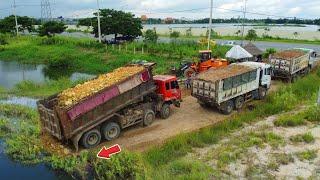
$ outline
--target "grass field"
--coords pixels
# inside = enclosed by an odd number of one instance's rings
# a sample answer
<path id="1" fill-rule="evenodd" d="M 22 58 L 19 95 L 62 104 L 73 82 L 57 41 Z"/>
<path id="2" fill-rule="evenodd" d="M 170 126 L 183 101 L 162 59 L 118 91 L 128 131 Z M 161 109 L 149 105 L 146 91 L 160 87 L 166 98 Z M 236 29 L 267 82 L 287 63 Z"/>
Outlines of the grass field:
<path id="1" fill-rule="evenodd" d="M 10 157 L 16 161 L 28 164 L 35 164 L 41 162 L 50 164 L 52 168 L 59 170 L 63 170 L 71 174 L 76 174 L 81 177 L 87 177 L 89 172 L 86 167 L 91 166 L 90 174 L 97 179 L 126 179 L 130 178 L 143 179 L 207 179 L 216 173 L 216 170 L 209 167 L 201 161 L 191 161 L 185 158 L 187 154 L 193 152 L 194 148 L 200 148 L 217 143 L 225 137 L 241 128 L 246 124 L 258 121 L 265 117 L 276 114 L 289 111 L 302 104 L 309 104 L 315 101 L 320 81 L 320 70 L 315 73 L 311 74 L 304 78 L 300 79 L 294 84 L 283 85 L 280 90 L 271 94 L 263 101 L 254 103 L 254 109 L 250 111 L 246 110 L 233 116 L 225 121 L 213 126 L 192 133 L 182 134 L 167 141 L 164 145 L 154 148 L 143 153 L 124 152 L 119 156 L 113 156 L 110 161 L 106 161 L 95 158 L 96 149 L 88 151 L 84 151 L 77 155 L 66 155 L 49 152 L 43 146 L 39 140 L 42 136 L 40 132 L 40 126 L 37 112 L 31 109 L 19 106 L 9 105 L 0 105 L 0 115 L 5 116 L 0 121 L 1 136 L 4 138 L 7 145 L 6 152 Z M 319 119 L 319 109 L 311 109 L 307 116 L 303 117 L 309 121 L 315 121 Z M 271 142 L 278 143 L 278 138 L 271 134 L 261 136 Z M 315 156 L 309 152 L 302 152 L 298 155 L 305 159 L 309 159 Z M 19 119 L 18 129 L 12 125 L 12 119 Z M 21 146 L 25 147 L 26 151 L 17 151 Z M 221 162 L 228 161 L 228 158 L 221 157 Z M 256 140 L 260 136 L 254 135 Z"/>
<path id="2" fill-rule="evenodd" d="M 82 72 L 93 74 L 108 72 L 114 69 L 134 61 L 141 60 L 145 60 L 151 62 L 156 62 L 157 66 L 155 70 L 156 74 L 163 74 L 169 72 L 172 66 L 177 65 L 182 59 L 197 59 L 199 50 L 205 48 L 194 42 L 184 41 L 173 43 L 146 44 L 142 43 L 133 43 L 116 47 L 112 46 L 107 47 L 94 41 L 95 40 L 76 38 L 59 37 L 49 38 L 42 38 L 33 36 L 7 37 L 8 45 L 2 45 L 0 49 L 0 60 L 16 61 L 24 63 L 45 64 L 52 68 L 66 68 L 73 71 Z M 215 55 L 223 57 L 230 47 L 222 46 L 217 46 L 212 49 Z"/>

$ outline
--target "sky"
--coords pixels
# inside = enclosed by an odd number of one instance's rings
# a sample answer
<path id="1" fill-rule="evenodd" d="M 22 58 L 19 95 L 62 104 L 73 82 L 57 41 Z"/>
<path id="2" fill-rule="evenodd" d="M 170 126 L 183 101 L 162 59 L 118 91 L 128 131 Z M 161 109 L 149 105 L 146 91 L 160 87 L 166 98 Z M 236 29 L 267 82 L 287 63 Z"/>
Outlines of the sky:
<path id="1" fill-rule="evenodd" d="M 169 17 L 178 18 L 195 19 L 208 18 L 210 13 L 210 0 L 99 0 L 100 4 L 100 8 L 109 8 L 131 12 L 137 16 L 146 15 L 151 18 L 164 18 Z M 247 0 L 247 12 L 246 17 L 253 19 L 267 18 L 268 17 L 273 18 L 296 17 L 300 19 L 315 19 L 320 18 L 320 0 Z M 97 0 L 49 0 L 51 4 L 53 18 L 61 16 L 65 18 L 80 18 L 92 16 L 92 14 L 97 8 Z M 244 16 L 242 12 L 244 5 L 244 0 L 214 0 L 213 18 L 236 18 Z M 16 0 L 16 11 L 18 15 L 23 15 L 35 17 L 41 17 L 41 11 L 40 4 L 41 0 Z M 0 0 L 0 19 L 13 13 L 13 0 Z"/>

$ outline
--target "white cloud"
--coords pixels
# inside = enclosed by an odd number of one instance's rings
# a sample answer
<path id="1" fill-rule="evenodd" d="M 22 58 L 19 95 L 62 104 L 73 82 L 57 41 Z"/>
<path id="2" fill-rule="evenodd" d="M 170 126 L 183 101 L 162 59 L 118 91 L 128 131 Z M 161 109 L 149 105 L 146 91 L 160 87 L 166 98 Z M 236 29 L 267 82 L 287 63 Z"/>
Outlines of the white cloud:
<path id="1" fill-rule="evenodd" d="M 292 8 L 287 12 L 291 15 L 296 15 L 301 12 L 302 9 L 299 7 L 295 7 L 293 8 Z"/>

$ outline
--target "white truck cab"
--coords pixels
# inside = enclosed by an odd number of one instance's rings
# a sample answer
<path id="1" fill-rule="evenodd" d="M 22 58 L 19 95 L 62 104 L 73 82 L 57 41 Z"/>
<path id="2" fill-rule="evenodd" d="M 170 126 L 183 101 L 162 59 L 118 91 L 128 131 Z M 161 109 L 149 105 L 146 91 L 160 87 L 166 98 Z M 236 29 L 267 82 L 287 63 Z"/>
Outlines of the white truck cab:
<path id="1" fill-rule="evenodd" d="M 248 67 L 256 68 L 260 69 L 260 86 L 262 86 L 268 89 L 270 88 L 271 82 L 272 69 L 271 65 L 265 63 L 255 62 L 242 62 L 241 65 L 250 66 Z"/>

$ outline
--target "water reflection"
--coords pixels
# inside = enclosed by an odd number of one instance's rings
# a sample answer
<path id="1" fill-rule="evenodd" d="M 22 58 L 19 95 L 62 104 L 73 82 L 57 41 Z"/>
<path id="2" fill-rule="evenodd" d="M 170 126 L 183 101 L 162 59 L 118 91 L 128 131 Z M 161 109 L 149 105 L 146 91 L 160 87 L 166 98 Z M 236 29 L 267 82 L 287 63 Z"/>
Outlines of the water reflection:
<path id="1" fill-rule="evenodd" d="M 75 80 L 91 78 L 95 76 L 91 75 L 82 73 L 77 73 L 69 69 L 50 69 L 43 65 L 21 64 L 17 62 L 13 61 L 0 61 L 0 86 L 7 88 L 12 88 L 17 84 L 22 81 L 26 80 L 30 80 L 39 83 L 43 82 L 46 80 L 56 80 L 62 77 L 67 77 L 74 81 Z"/>

